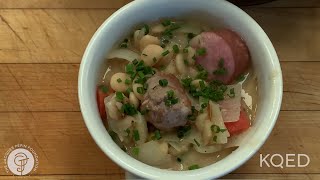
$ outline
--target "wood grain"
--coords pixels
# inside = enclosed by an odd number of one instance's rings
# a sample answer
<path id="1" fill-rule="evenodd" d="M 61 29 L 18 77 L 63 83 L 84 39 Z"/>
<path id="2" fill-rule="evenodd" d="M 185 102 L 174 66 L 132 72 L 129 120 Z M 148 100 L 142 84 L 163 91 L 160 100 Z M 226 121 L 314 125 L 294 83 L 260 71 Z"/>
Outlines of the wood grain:
<path id="1" fill-rule="evenodd" d="M 34 112 L 16 113 L 0 113 L 0 142 L 2 142 L 0 148 L 0 154 L 4 154 L 10 147 L 18 143 L 30 145 L 37 153 L 39 157 L 39 168 L 36 173 L 37 175 L 54 174 L 89 174 L 93 175 L 122 173 L 123 171 L 103 154 L 99 149 L 90 136 L 86 128 L 79 112 Z M 233 173 L 319 173 L 320 159 L 318 150 L 320 149 L 320 139 L 314 135 L 318 133 L 320 129 L 320 123 L 318 119 L 320 112 L 309 112 L 304 111 L 300 112 L 281 112 L 279 119 L 273 132 L 265 144 L 254 157 L 250 159 L 247 163 Z M 259 168 L 259 153 L 265 154 L 272 153 L 270 154 L 303 153 L 309 155 L 311 161 L 308 167 L 302 168 L 269 168 L 265 166 Z M 0 169 L 0 175 L 6 175 L 3 169 Z M 3 167 L 3 161 L 0 161 L 0 166 Z"/>
<path id="2" fill-rule="evenodd" d="M 0 67 L 0 112 L 16 111 L 20 112 L 29 111 L 80 111 L 77 95 L 77 81 L 79 64 L 2 64 Z M 284 93 L 282 106 L 282 110 L 320 110 L 320 62 L 283 62 L 282 65 L 284 84 Z"/>
<path id="3" fill-rule="evenodd" d="M 121 174 L 115 174 L 97 175 L 34 175 L 27 177 L 23 177 L 23 179 L 34 180 L 120 180 L 125 179 L 125 177 L 123 173 Z M 21 177 L 13 176 L 0 176 L 0 180 L 17 180 L 22 179 Z"/>
<path id="4" fill-rule="evenodd" d="M 281 61 L 320 61 L 320 53 L 317 49 L 320 39 L 320 21 L 318 21 L 320 14 L 320 8 L 270 8 L 247 8 L 244 10 L 255 19 L 261 26 L 269 36 L 277 51 L 279 57 Z"/>
<path id="5" fill-rule="evenodd" d="M 131 1 L 129 0 L 89 0 L 91 1 L 85 0 L 26 0 L 0 0 L 0 8 L 4 8 L 9 9 L 13 8 L 15 9 L 19 8 L 23 9 L 38 8 L 44 8 L 48 9 L 53 8 L 61 8 L 65 9 L 74 8 L 105 8 L 103 9 L 110 8 L 119 8 Z"/>
<path id="6" fill-rule="evenodd" d="M 25 10 L 16 9 L 12 10 L 0 10 L 0 42 L 7 42 L 5 43 L 0 43 L 0 63 L 79 63 L 86 46 L 95 31 L 107 17 L 111 15 L 115 10 L 92 9 L 88 10 L 70 9 L 71 10 L 57 9 L 39 9 Z M 245 10 L 263 27 L 273 43 L 277 51 L 281 61 L 320 61 L 320 51 L 317 50 L 317 46 L 320 39 L 320 21 L 317 21 L 320 14 L 320 8 L 309 9 L 299 8 L 300 9 L 290 8 L 246 8 Z"/>

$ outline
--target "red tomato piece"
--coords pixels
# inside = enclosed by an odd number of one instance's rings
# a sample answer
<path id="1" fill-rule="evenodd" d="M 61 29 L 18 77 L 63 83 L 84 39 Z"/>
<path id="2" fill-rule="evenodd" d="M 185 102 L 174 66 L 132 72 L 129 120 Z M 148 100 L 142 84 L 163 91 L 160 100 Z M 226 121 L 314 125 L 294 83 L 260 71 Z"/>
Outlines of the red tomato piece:
<path id="1" fill-rule="evenodd" d="M 231 136 L 234 135 L 239 134 L 243 132 L 249 128 L 250 126 L 250 122 L 245 111 L 241 111 L 240 113 L 239 120 L 234 122 L 226 122 L 225 125 L 229 132 Z"/>
<path id="2" fill-rule="evenodd" d="M 112 92 L 112 89 L 107 87 L 108 86 L 103 85 L 99 85 L 97 88 L 96 95 L 97 95 L 96 99 L 97 97 L 97 103 L 100 115 L 103 120 L 106 120 L 107 115 L 106 113 L 104 101 L 105 97 L 109 96 Z"/>

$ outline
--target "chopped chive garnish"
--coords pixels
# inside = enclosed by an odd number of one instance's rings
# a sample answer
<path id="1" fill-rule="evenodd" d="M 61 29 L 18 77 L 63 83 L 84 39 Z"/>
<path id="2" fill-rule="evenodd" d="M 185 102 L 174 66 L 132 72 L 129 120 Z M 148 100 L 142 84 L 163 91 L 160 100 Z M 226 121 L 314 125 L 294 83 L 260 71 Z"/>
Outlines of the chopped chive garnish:
<path id="1" fill-rule="evenodd" d="M 117 80 L 118 83 L 121 83 L 122 81 L 119 77 Z"/>
<path id="2" fill-rule="evenodd" d="M 195 138 L 194 141 L 199 148 L 200 146 L 200 144 Z"/>
<path id="3" fill-rule="evenodd" d="M 177 156 L 177 161 L 181 163 L 182 161 L 182 159 L 178 157 Z"/>
<path id="4" fill-rule="evenodd" d="M 159 139 L 163 138 L 162 137 L 159 130 L 157 130 L 153 133 L 155 133 L 155 139 L 159 140 Z"/>
<path id="5" fill-rule="evenodd" d="M 134 73 L 134 64 L 129 63 L 129 65 L 128 63 L 125 67 L 125 70 L 127 74 L 131 74 Z"/>
<path id="6" fill-rule="evenodd" d="M 217 142 L 217 136 L 213 136 L 213 141 L 216 142 Z"/>
<path id="7" fill-rule="evenodd" d="M 121 112 L 127 115 L 131 115 L 130 116 L 134 115 L 138 113 L 137 109 L 132 105 L 129 103 L 125 103 L 127 104 L 123 104 L 121 108 Z"/>
<path id="8" fill-rule="evenodd" d="M 179 53 L 179 49 L 178 45 L 173 45 L 173 48 L 172 46 L 174 53 L 177 53 L 175 54 Z"/>
<path id="9" fill-rule="evenodd" d="M 202 80 L 198 82 L 200 83 L 199 84 L 201 89 L 205 88 L 205 84 L 203 80 Z"/>
<path id="10" fill-rule="evenodd" d="M 203 69 L 204 70 L 199 71 L 197 75 L 196 76 L 197 79 L 201 79 L 206 80 L 208 77 L 208 72 L 207 71 Z"/>
<path id="11" fill-rule="evenodd" d="M 169 84 L 168 83 L 167 79 L 163 79 L 159 80 L 159 85 L 163 87 L 165 87 Z"/>
<path id="12" fill-rule="evenodd" d="M 116 100 L 118 101 L 122 101 L 124 98 L 123 93 L 121 92 L 116 92 Z"/>
<path id="13" fill-rule="evenodd" d="M 192 80 L 192 78 L 186 78 L 181 80 L 182 85 L 186 88 L 190 87 Z"/>
<path id="14" fill-rule="evenodd" d="M 143 53 L 142 55 L 145 56 L 149 56 L 147 54 Z"/>
<path id="15" fill-rule="evenodd" d="M 139 77 L 144 78 L 145 76 L 143 72 L 141 71 L 138 72 Z"/>
<path id="16" fill-rule="evenodd" d="M 222 58 L 221 57 L 218 63 L 219 68 L 214 71 L 213 74 L 218 75 L 223 75 L 227 74 L 227 70 L 224 66 L 224 59 Z"/>
<path id="17" fill-rule="evenodd" d="M 166 27 L 167 26 L 171 25 L 172 21 L 171 23 L 171 20 L 165 19 L 167 20 L 163 20 L 161 23 L 162 25 Z"/>
<path id="18" fill-rule="evenodd" d="M 203 103 L 202 105 L 201 103 L 201 108 L 204 109 L 208 106 L 208 103 Z"/>
<path id="19" fill-rule="evenodd" d="M 173 90 L 169 90 L 168 92 L 167 90 L 167 94 L 168 98 L 173 98 L 174 94 L 174 91 Z"/>
<path id="20" fill-rule="evenodd" d="M 127 43 L 121 43 L 119 47 L 122 48 L 127 48 L 128 47 Z"/>
<path id="21" fill-rule="evenodd" d="M 145 30 L 145 35 L 149 34 L 149 27 L 146 23 L 143 27 Z"/>
<path id="22" fill-rule="evenodd" d="M 228 95 L 230 98 L 234 98 L 235 96 L 234 88 L 232 88 L 231 87 L 230 92 Z"/>
<path id="23" fill-rule="evenodd" d="M 188 135 L 191 129 L 191 126 L 189 125 L 185 125 L 187 126 L 178 127 L 177 132 L 177 137 L 181 139 L 182 138 Z"/>
<path id="24" fill-rule="evenodd" d="M 139 148 L 137 147 L 133 147 L 132 150 L 133 155 L 138 156 L 139 154 Z"/>
<path id="25" fill-rule="evenodd" d="M 184 48 L 183 51 L 183 53 L 188 53 L 188 49 L 186 48 Z"/>
<path id="26" fill-rule="evenodd" d="M 139 141 L 140 139 L 139 131 L 135 129 L 133 131 L 133 137 L 135 141 Z"/>
<path id="27" fill-rule="evenodd" d="M 157 60 L 155 56 L 153 59 L 153 62 L 157 62 Z"/>
<path id="28" fill-rule="evenodd" d="M 137 59 L 135 59 L 132 61 L 133 65 L 137 65 L 139 63 Z"/>
<path id="29" fill-rule="evenodd" d="M 187 36 L 190 41 L 193 37 L 195 37 L 195 34 L 192 33 L 188 33 Z"/>
<path id="30" fill-rule="evenodd" d="M 188 59 L 187 61 L 185 58 L 184 63 L 185 65 L 189 65 Z"/>
<path id="31" fill-rule="evenodd" d="M 204 48 L 201 48 L 197 49 L 196 53 L 198 56 L 202 56 L 206 55 L 206 49 Z"/>
<path id="32" fill-rule="evenodd" d="M 127 85 L 131 84 L 131 80 L 130 79 L 126 79 L 125 82 L 126 86 Z"/>
<path id="33" fill-rule="evenodd" d="M 98 88 L 104 93 L 108 93 L 109 90 L 107 86 L 103 85 L 100 85 Z"/>
<path id="34" fill-rule="evenodd" d="M 245 78 L 245 75 L 242 74 L 236 78 L 237 83 L 238 82 L 242 82 Z"/>
<path id="35" fill-rule="evenodd" d="M 169 50 L 167 50 L 163 52 L 162 55 L 163 56 L 165 56 L 169 54 Z"/>
<path id="36" fill-rule="evenodd" d="M 228 130 L 226 129 L 222 129 L 218 126 L 216 125 L 212 125 L 211 128 L 212 131 L 216 133 L 220 133 L 221 132 L 222 133 Z"/>
<path id="37" fill-rule="evenodd" d="M 132 89 L 131 88 L 127 88 L 126 93 L 129 94 L 130 94 L 131 91 L 132 93 Z"/>
<path id="38" fill-rule="evenodd" d="M 189 170 L 193 170 L 201 168 L 198 166 L 200 165 L 195 164 L 193 165 L 188 167 Z"/>
<path id="39" fill-rule="evenodd" d="M 144 88 L 142 87 L 137 87 L 137 92 L 140 94 L 144 94 L 145 92 Z"/>
<path id="40" fill-rule="evenodd" d="M 130 129 L 127 128 L 125 131 L 127 134 L 126 136 L 128 137 L 130 134 Z"/>

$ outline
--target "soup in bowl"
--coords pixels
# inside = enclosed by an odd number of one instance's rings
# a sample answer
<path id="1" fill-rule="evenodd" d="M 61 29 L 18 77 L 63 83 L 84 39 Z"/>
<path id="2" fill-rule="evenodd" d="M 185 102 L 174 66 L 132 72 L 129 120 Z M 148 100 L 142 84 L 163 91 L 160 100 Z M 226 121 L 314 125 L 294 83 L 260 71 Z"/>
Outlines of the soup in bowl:
<path id="1" fill-rule="evenodd" d="M 281 102 L 282 90 L 281 72 L 277 57 L 270 41 L 262 30 L 252 19 L 239 9 L 224 1 L 206 1 L 200 2 L 189 0 L 182 4 L 174 0 L 169 8 L 164 2 L 138 1 L 131 3 L 114 14 L 101 26 L 89 44 L 81 65 L 79 79 L 79 98 L 84 119 L 92 136 L 103 151 L 118 164 L 133 173 L 146 178 L 171 178 L 183 176 L 191 178 L 196 175 L 203 178 L 217 177 L 229 172 L 243 163 L 258 150 L 269 134 L 276 120 Z M 163 7 L 155 11 L 155 7 Z M 208 12 L 208 7 L 214 8 Z M 136 13 L 143 12 L 144 16 Z"/>

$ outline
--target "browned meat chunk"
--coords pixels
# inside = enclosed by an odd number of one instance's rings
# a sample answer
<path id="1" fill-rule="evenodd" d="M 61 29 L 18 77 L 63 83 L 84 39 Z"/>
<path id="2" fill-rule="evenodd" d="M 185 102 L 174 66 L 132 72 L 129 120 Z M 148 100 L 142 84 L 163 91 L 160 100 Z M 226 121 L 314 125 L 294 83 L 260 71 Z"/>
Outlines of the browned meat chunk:
<path id="1" fill-rule="evenodd" d="M 145 108 L 149 110 L 147 114 L 147 121 L 154 125 L 157 128 L 161 130 L 167 131 L 179 126 L 184 126 L 187 122 L 187 117 L 191 112 L 191 105 L 190 101 L 187 96 L 178 79 L 174 75 L 170 74 L 157 73 L 147 81 L 149 86 L 147 91 L 144 96 L 144 100 L 142 104 L 142 108 Z M 172 104 L 173 105 L 168 105 L 168 98 L 170 98 L 170 94 L 168 97 L 168 92 L 174 91 L 174 97 L 177 101 Z M 161 86 L 159 83 L 160 80 L 164 80 L 169 83 L 165 86 L 166 85 Z"/>

